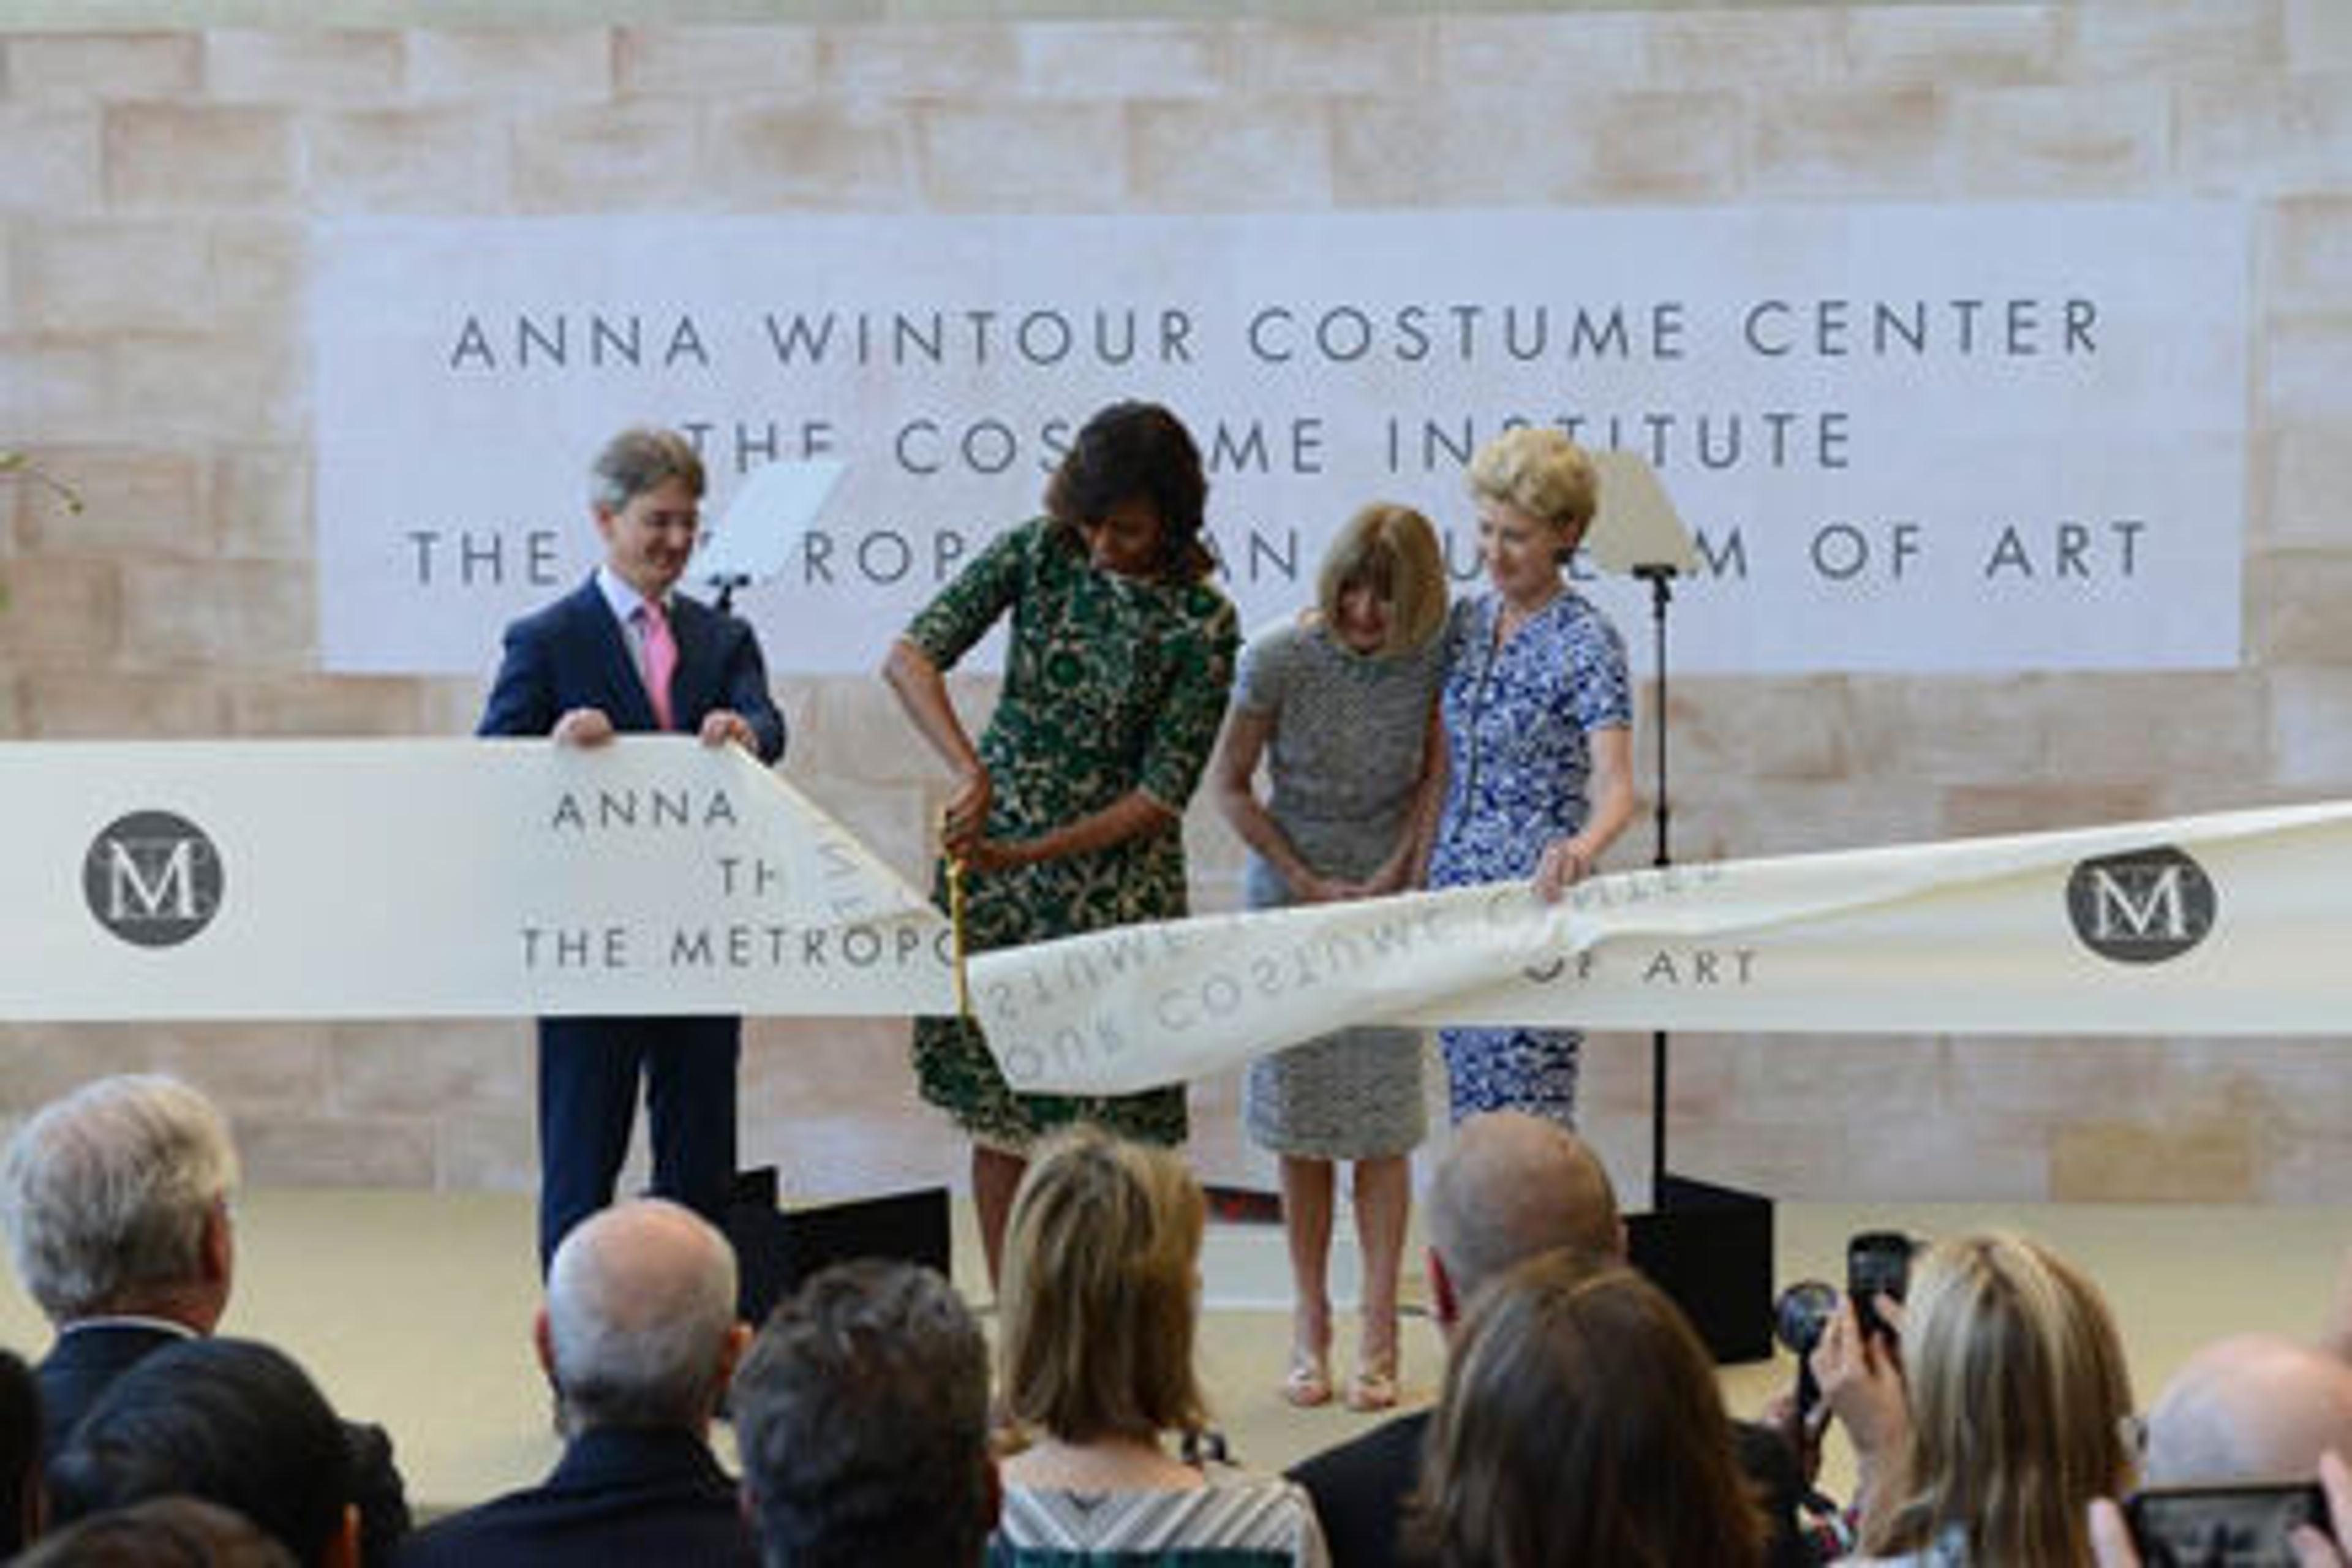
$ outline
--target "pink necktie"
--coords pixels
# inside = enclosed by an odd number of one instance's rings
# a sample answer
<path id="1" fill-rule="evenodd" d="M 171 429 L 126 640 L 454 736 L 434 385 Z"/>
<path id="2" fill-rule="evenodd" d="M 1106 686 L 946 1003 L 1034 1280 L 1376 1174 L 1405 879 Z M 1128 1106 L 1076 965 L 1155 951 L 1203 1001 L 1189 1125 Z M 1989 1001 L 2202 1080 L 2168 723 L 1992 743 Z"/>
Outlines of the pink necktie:
<path id="1" fill-rule="evenodd" d="M 659 727 L 666 731 L 673 728 L 671 684 L 678 660 L 678 650 L 667 616 L 658 602 L 647 601 L 642 607 L 645 674 L 649 699 Z"/>

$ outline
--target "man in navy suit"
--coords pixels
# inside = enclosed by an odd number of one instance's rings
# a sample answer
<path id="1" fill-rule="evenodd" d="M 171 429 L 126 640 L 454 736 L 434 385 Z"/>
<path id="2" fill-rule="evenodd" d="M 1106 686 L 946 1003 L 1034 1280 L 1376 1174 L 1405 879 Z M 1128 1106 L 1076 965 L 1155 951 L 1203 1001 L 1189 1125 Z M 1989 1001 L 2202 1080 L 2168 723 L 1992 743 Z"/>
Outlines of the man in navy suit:
<path id="1" fill-rule="evenodd" d="M 739 744 L 773 763 L 784 751 L 784 723 L 771 698 L 759 644 L 749 626 L 675 592 L 695 547 L 705 470 L 691 444 L 675 432 L 632 428 L 611 440 L 594 463 L 592 510 L 606 558 L 583 587 L 507 628 L 502 663 L 477 732 L 483 736 L 551 735 L 559 744 L 594 747 L 623 731 L 696 732 L 707 745 Z M 736 1170 L 737 1017 L 543 1018 L 539 1024 L 540 1247 L 543 1269 L 570 1228 L 609 1203 L 628 1144 L 641 1075 L 649 1109 L 654 1190 L 721 1225 Z"/>
<path id="2" fill-rule="evenodd" d="M 738 1270 L 726 1238 L 692 1213 L 663 1200 L 636 1200 L 612 1206 L 582 1222 L 559 1247 L 549 1271 L 546 1301 L 534 1324 L 535 1351 L 557 1394 L 567 1446 L 546 1480 L 437 1521 L 408 1538 L 400 1568 L 554 1568 L 581 1564 L 659 1564 L 666 1568 L 755 1568 L 758 1554 L 733 1480 L 720 1468 L 707 1445 L 709 1424 L 751 1334 L 735 1317 Z"/>

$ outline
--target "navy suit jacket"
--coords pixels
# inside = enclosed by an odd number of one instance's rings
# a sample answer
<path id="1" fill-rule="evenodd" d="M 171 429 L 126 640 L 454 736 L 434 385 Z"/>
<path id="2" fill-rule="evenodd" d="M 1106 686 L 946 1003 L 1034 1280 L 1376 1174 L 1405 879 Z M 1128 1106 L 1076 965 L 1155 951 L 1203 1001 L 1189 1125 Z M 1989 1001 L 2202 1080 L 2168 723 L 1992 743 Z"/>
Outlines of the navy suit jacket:
<path id="1" fill-rule="evenodd" d="M 759 1552 L 739 1507 L 737 1489 L 697 1435 L 677 1428 L 593 1428 L 572 1441 L 554 1471 L 540 1486 L 518 1490 L 429 1525 L 407 1538 L 398 1568 L 758 1568 Z"/>
<path id="2" fill-rule="evenodd" d="M 66 1327 L 34 1373 L 42 1402 L 46 1458 L 52 1459 L 64 1451 L 74 1430 L 116 1379 L 147 1355 L 186 1337 L 165 1328 L 133 1322 L 102 1322 Z M 342 1424 L 351 1463 L 350 1495 L 360 1509 L 362 1560 L 367 1568 L 383 1568 L 393 1561 L 393 1550 L 411 1526 L 404 1480 L 395 1464 L 390 1438 L 380 1426 L 346 1422 Z"/>
<path id="3" fill-rule="evenodd" d="M 1405 1554 L 1400 1539 L 1404 1502 L 1419 1483 L 1423 1448 L 1431 1411 L 1424 1409 L 1398 1416 L 1344 1444 L 1308 1458 L 1287 1473 L 1308 1491 L 1322 1524 L 1333 1568 L 1391 1568 L 1415 1560 Z"/>
<path id="4" fill-rule="evenodd" d="M 483 736 L 544 735 L 571 709 L 591 707 L 603 710 L 620 731 L 645 732 L 659 728 L 625 635 L 593 574 L 583 586 L 507 627 L 502 662 L 477 732 Z M 691 733 L 712 710 L 730 709 L 751 725 L 761 761 L 773 763 L 784 752 L 786 726 L 770 694 L 764 665 L 756 637 L 747 624 L 681 595 L 672 595 L 669 617 L 679 657 L 672 682 L 672 709 L 678 730 Z"/>

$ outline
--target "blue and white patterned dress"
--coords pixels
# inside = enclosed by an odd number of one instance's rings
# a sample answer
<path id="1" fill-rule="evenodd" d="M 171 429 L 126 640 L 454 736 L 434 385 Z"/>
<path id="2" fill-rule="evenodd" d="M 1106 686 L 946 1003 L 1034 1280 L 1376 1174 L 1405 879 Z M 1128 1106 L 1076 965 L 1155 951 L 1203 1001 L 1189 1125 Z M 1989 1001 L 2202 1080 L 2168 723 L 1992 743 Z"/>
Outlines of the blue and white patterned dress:
<path id="1" fill-rule="evenodd" d="M 1491 591 L 1457 600 L 1448 621 L 1442 708 L 1448 746 L 1449 781 L 1429 877 L 1433 889 L 1530 879 L 1548 844 L 1579 831 L 1590 812 L 1591 731 L 1631 726 L 1632 706 L 1624 645 L 1617 630 L 1597 608 L 1568 587 L 1497 647 L 1501 598 Z M 1574 1125 L 1580 1033 L 1523 1028 L 1445 1028 L 1438 1037 L 1448 1066 L 1452 1119 L 1512 1108 Z"/>

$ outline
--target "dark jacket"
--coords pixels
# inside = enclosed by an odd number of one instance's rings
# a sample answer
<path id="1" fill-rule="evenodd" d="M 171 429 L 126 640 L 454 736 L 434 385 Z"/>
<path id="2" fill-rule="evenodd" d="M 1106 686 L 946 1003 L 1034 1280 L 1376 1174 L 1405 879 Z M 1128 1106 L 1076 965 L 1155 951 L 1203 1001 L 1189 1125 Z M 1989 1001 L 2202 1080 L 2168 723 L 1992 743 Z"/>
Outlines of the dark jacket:
<path id="1" fill-rule="evenodd" d="M 75 1428 L 113 1382 L 148 1354 L 194 1335 L 157 1324 L 107 1321 L 65 1326 L 49 1353 L 34 1371 L 43 1406 L 45 1455 L 52 1458 L 63 1451 Z M 390 1437 L 380 1426 L 346 1422 L 342 1426 L 351 1458 L 352 1500 L 360 1510 L 363 1568 L 387 1568 L 411 1521 L 403 1479 L 394 1461 Z"/>
<path id="2" fill-rule="evenodd" d="M 402 1568 L 631 1568 L 651 1563 L 669 1568 L 758 1568 L 758 1551 L 740 1509 L 737 1489 L 698 1436 L 679 1429 L 601 1427 L 575 1437 L 547 1480 L 436 1521 L 409 1537 L 397 1562 Z"/>

